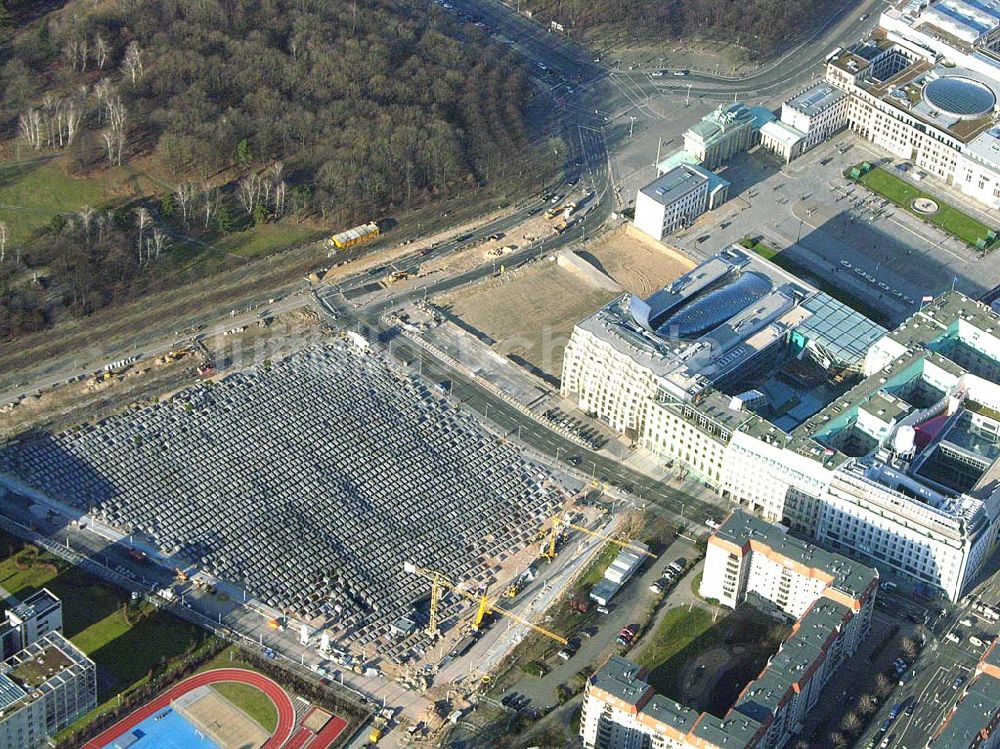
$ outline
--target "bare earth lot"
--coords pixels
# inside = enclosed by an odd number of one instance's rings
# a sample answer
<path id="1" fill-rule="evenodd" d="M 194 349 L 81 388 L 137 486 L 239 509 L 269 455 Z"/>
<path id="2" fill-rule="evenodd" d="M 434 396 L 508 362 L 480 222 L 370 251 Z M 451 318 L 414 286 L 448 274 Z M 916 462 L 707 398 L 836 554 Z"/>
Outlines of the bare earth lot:
<path id="1" fill-rule="evenodd" d="M 685 256 L 645 236 L 630 225 L 625 225 L 590 244 L 578 254 L 612 277 L 629 292 L 645 297 L 694 267 L 695 263 Z"/>
<path id="2" fill-rule="evenodd" d="M 546 373 L 558 377 L 562 367 L 563 350 L 575 324 L 612 299 L 615 295 L 588 285 L 577 275 L 548 260 L 542 260 L 526 267 L 491 279 L 480 285 L 443 296 L 435 302 L 448 309 L 469 325 L 493 339 L 496 351 L 517 361 L 522 359 Z"/>

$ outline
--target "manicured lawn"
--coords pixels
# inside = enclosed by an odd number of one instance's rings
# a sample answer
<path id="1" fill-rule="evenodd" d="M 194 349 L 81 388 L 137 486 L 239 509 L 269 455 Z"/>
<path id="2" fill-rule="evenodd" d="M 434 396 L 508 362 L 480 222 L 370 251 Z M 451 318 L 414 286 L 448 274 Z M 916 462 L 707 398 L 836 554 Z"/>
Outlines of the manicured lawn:
<path id="1" fill-rule="evenodd" d="M 76 211 L 85 206 L 100 207 L 114 196 L 116 179 L 111 172 L 100 172 L 94 177 L 73 177 L 58 162 L 53 162 L 21 163 L 0 167 L 0 221 L 6 224 L 9 232 L 8 249 L 14 244 L 27 240 L 35 230 L 47 226 L 56 214 Z"/>
<path id="2" fill-rule="evenodd" d="M 594 559 L 586 570 L 578 579 L 577 583 L 574 587 L 578 589 L 587 589 L 586 592 L 589 593 L 589 588 L 597 583 L 603 578 L 604 574 L 607 569 L 617 556 L 621 549 L 617 544 L 608 543 Z"/>
<path id="3" fill-rule="evenodd" d="M 214 685 L 214 689 L 258 723 L 269 733 L 273 733 L 277 725 L 277 713 L 272 702 L 262 691 L 251 685 L 235 683 L 223 683 Z"/>
<path id="4" fill-rule="evenodd" d="M 881 168 L 875 168 L 860 177 L 858 181 L 873 191 L 887 198 L 900 207 L 915 215 L 940 227 L 945 231 L 974 246 L 979 239 L 985 238 L 989 230 L 997 227 L 990 227 L 921 190 Z M 916 213 L 912 208 L 912 201 L 923 196 L 938 203 L 939 209 L 935 214 L 925 215 Z"/>
<path id="5" fill-rule="evenodd" d="M 249 685 L 235 684 L 219 684 L 212 686 L 232 703 L 252 717 L 266 730 L 270 732 L 274 730 L 277 724 L 277 716 L 272 704 L 263 693 Z M 253 671 L 257 670 L 254 666 L 240 657 L 240 649 L 231 645 L 221 651 L 213 658 L 197 669 L 198 672 L 221 668 L 243 668 Z"/>

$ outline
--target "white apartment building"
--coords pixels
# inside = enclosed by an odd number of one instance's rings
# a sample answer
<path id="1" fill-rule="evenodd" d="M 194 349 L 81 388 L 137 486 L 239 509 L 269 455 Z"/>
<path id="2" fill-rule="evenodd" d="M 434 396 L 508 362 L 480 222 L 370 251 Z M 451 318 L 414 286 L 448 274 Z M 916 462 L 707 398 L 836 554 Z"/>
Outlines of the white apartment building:
<path id="1" fill-rule="evenodd" d="M 752 596 L 764 599 L 789 618 L 799 620 L 822 596 L 850 608 L 853 614 L 864 613 L 859 622 L 866 631 L 878 581 L 876 570 L 788 535 L 783 527 L 769 523 L 741 510 L 735 510 L 709 539 L 700 591 L 703 597 L 717 599 L 722 605 L 735 608 Z"/>
<path id="2" fill-rule="evenodd" d="M 0 657 L 5 659 L 35 642 L 47 633 L 62 630 L 62 612 L 61 601 L 46 588 L 37 591 L 20 603 L 5 612 L 5 618 L 0 624 Z"/>
<path id="3" fill-rule="evenodd" d="M 881 16 L 881 28 L 874 37 L 848 50 L 836 50 L 827 63 L 826 80 L 849 93 L 847 116 L 851 130 L 902 159 L 906 159 L 989 208 L 1000 208 L 1000 129 L 996 125 L 1000 87 L 1000 61 L 996 41 L 1000 27 L 1000 9 L 980 7 L 975 13 L 966 13 L 972 6 L 962 0 L 916 1 L 904 9 L 892 8 Z"/>
<path id="4" fill-rule="evenodd" d="M 709 191 L 709 178 L 694 166 L 682 164 L 640 189 L 636 197 L 634 226 L 658 241 L 680 228 L 688 226 L 708 209 Z"/>
<path id="5" fill-rule="evenodd" d="M 644 669 L 614 655 L 592 676 L 586 688 L 580 731 L 586 749 L 667 748 L 727 749 L 780 748 L 787 743 L 809 710 L 816 704 L 828 679 L 855 650 L 868 631 L 878 580 L 875 570 L 788 537 L 778 529 L 742 512 L 736 512 L 718 529 L 709 542 L 701 592 L 734 607 L 747 599 L 796 619 L 793 631 L 759 676 L 745 688 L 732 708 L 721 718 L 697 711 L 657 694 L 646 682 Z"/>
<path id="6" fill-rule="evenodd" d="M 96 669 L 94 663 L 58 632 L 50 632 L 18 653 L 7 659 L 0 666 L 0 749 L 34 749 L 45 745 L 50 738 L 97 705 Z"/>

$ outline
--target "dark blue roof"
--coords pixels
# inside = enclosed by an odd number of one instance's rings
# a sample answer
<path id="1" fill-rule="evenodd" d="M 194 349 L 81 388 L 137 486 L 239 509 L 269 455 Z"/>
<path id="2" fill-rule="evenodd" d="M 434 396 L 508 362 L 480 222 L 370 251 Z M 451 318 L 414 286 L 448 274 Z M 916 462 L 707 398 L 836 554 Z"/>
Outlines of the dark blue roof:
<path id="1" fill-rule="evenodd" d="M 657 329 L 658 333 L 667 337 L 685 340 L 694 340 L 715 329 L 740 312 L 768 294 L 772 288 L 771 281 L 764 275 L 754 272 L 740 274 L 736 280 L 706 294 L 701 295 L 662 322 Z"/>

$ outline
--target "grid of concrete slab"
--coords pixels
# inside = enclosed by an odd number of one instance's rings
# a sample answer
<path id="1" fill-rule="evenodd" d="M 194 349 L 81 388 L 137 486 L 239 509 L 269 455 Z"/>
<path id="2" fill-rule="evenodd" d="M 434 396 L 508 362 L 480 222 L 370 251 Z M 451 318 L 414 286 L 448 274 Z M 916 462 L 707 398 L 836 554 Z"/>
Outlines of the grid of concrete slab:
<path id="1" fill-rule="evenodd" d="M 440 571 L 454 580 L 487 581 L 507 557 L 525 546 L 564 499 L 564 490 L 547 471 L 523 457 L 515 446 L 486 430 L 426 382 L 382 356 L 341 342 L 312 349 L 183 391 L 165 402 L 135 407 L 99 423 L 83 425 L 63 433 L 36 435 L 0 450 L 0 470 L 12 472 L 51 497 L 81 509 L 122 530 L 143 535 L 162 552 L 190 562 L 209 573 L 244 586 L 251 595 L 363 645 L 385 635 L 425 592 L 426 582 L 403 571 L 405 560 Z"/>

